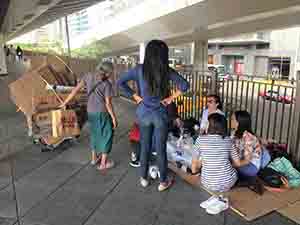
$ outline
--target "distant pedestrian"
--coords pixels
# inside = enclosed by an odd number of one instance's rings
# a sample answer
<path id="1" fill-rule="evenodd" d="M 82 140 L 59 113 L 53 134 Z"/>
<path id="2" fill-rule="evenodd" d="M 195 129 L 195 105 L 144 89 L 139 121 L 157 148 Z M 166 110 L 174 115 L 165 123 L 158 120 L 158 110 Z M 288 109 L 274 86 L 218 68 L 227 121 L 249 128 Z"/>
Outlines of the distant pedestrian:
<path id="1" fill-rule="evenodd" d="M 19 61 L 22 60 L 23 56 L 23 50 L 19 47 L 21 46 L 17 46 L 16 53 Z"/>
<path id="2" fill-rule="evenodd" d="M 8 48 L 9 53 L 8 54 L 8 60 L 10 61 L 14 61 L 15 59 L 15 53 L 16 55 L 14 48 L 13 44 L 12 46 L 11 44 Z"/>
<path id="3" fill-rule="evenodd" d="M 8 46 L 4 45 L 4 51 L 6 56 L 8 57 L 10 53 Z"/>
<path id="4" fill-rule="evenodd" d="M 8 61 L 10 60 L 10 50 L 8 46 L 6 45 L 4 45 L 4 52 Z"/>

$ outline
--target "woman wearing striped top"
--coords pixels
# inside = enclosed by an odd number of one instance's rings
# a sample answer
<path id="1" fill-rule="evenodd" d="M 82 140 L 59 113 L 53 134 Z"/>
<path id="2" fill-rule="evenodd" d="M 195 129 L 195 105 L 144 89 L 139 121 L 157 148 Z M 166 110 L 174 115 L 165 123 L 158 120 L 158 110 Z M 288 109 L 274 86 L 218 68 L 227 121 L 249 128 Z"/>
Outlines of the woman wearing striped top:
<path id="1" fill-rule="evenodd" d="M 225 117 L 217 113 L 213 113 L 208 118 L 209 124 L 207 132 L 207 135 L 199 136 L 196 141 L 195 148 L 198 154 L 198 158 L 201 163 L 202 168 L 201 173 L 201 182 L 204 187 L 212 191 L 217 192 L 225 192 L 229 190 L 236 183 L 237 179 L 237 171 L 232 167 L 231 161 L 237 165 L 239 165 L 239 156 L 237 151 L 233 147 L 232 140 L 227 135 L 227 121 Z"/>
<path id="2" fill-rule="evenodd" d="M 198 155 L 198 159 L 201 166 L 201 184 L 207 189 L 215 193 L 221 193 L 229 191 L 237 181 L 238 178 L 236 169 L 231 165 L 238 166 L 240 165 L 239 155 L 233 147 L 232 140 L 227 135 L 227 121 L 225 117 L 215 112 L 208 117 L 208 124 L 207 135 L 199 136 L 195 145 L 195 150 Z M 213 197 L 199 205 L 203 208 L 206 208 L 206 211 L 211 214 L 216 214 L 228 208 L 228 199 L 217 196 L 213 196 Z"/>

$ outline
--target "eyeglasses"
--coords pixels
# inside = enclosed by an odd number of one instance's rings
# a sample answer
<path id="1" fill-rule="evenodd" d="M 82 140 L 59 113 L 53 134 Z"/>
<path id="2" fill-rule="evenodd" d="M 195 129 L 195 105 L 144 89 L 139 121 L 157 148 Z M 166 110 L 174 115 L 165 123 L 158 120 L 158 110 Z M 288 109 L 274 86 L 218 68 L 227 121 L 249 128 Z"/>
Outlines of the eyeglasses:
<path id="1" fill-rule="evenodd" d="M 211 104 L 216 102 L 213 100 L 209 100 L 206 102 Z"/>

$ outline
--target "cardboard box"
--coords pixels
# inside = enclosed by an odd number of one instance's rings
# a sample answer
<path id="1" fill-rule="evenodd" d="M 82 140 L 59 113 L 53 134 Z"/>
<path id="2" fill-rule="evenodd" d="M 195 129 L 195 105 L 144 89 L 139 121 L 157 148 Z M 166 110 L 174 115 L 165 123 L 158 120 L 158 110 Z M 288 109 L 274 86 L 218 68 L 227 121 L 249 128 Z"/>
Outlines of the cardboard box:
<path id="1" fill-rule="evenodd" d="M 76 112 L 73 110 L 55 110 L 51 112 L 52 114 L 52 133 L 53 137 L 73 136 L 77 136 L 80 135 L 80 128 L 77 117 Z"/>
<path id="2" fill-rule="evenodd" d="M 27 115 L 32 115 L 34 112 L 32 106 L 32 99 L 34 95 L 41 95 L 46 93 L 45 86 L 46 86 L 45 82 L 41 79 L 40 78 L 38 73 L 34 71 L 32 72 L 26 73 L 23 75 L 17 80 L 9 85 L 11 99 L 21 110 L 23 112 Z"/>
<path id="3" fill-rule="evenodd" d="M 52 121 L 52 114 L 50 110 L 49 112 L 39 113 L 34 115 L 33 118 L 34 121 L 37 126 L 41 126 L 49 124 L 51 125 Z"/>
<path id="4" fill-rule="evenodd" d="M 37 133 L 38 135 L 45 136 L 52 136 L 52 113 L 50 112 L 46 112 L 44 113 L 38 113 L 33 116 L 34 127 L 36 127 Z"/>
<path id="5" fill-rule="evenodd" d="M 77 114 L 75 110 L 53 110 L 48 112 L 35 114 L 33 118 L 34 118 L 34 122 L 37 127 L 38 127 L 39 131 L 39 135 L 48 136 L 55 137 L 53 138 L 64 137 L 69 137 L 76 136 L 80 135 L 80 125 L 78 119 Z"/>
<path id="6" fill-rule="evenodd" d="M 41 95 L 34 95 L 32 101 L 33 112 L 39 112 L 47 110 L 52 110 L 56 109 L 61 105 L 61 101 L 58 99 L 60 98 L 63 102 L 67 98 L 69 94 L 54 94 L 53 91 L 49 91 L 45 94 Z M 78 94 L 67 104 L 70 105 L 70 106 L 78 103 L 79 104 L 83 104 L 86 103 L 82 101 L 83 97 L 83 95 L 82 94 Z M 58 98 L 57 96 L 58 96 L 60 97 Z"/>
<path id="7" fill-rule="evenodd" d="M 12 101 L 27 115 L 33 115 L 35 112 L 35 107 L 33 103 L 34 97 L 39 96 L 45 96 L 50 92 L 46 90 L 47 83 L 51 85 L 67 85 L 64 80 L 67 80 L 61 77 L 65 75 L 63 73 L 59 73 L 53 69 L 53 67 L 49 65 L 42 65 L 42 66 L 34 70 L 25 73 L 17 80 L 9 85 L 10 93 Z"/>

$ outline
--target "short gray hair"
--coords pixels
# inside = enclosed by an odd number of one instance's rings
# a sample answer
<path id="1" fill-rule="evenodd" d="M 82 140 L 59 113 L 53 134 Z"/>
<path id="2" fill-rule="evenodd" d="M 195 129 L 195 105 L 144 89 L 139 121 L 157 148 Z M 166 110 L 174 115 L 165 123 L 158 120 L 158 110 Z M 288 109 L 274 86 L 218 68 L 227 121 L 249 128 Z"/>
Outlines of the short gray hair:
<path id="1" fill-rule="evenodd" d="M 96 70 L 98 72 L 102 72 L 106 74 L 111 73 L 113 73 L 114 69 L 114 67 L 112 63 L 110 62 L 104 61 L 106 62 L 103 62 L 97 65 Z"/>

